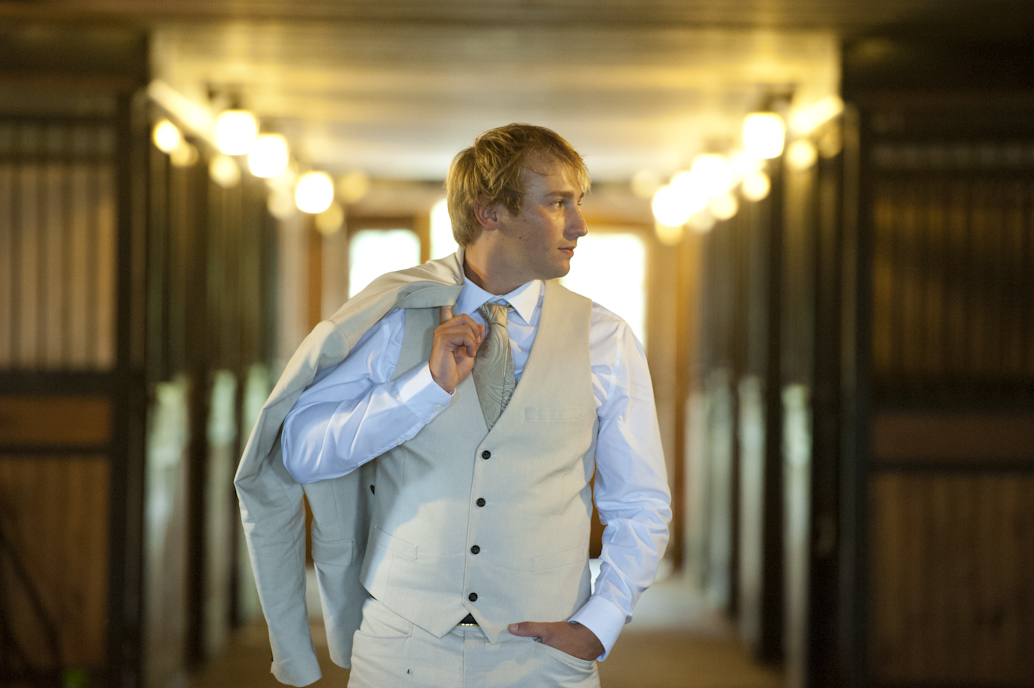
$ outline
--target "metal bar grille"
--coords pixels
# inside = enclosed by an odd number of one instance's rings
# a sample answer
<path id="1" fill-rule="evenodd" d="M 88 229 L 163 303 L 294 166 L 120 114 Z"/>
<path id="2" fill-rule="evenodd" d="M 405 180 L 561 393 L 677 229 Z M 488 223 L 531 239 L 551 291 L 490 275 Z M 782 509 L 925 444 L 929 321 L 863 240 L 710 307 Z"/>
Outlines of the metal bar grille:
<path id="1" fill-rule="evenodd" d="M 111 370 L 115 364 L 115 246 L 116 224 L 114 137 L 113 125 L 103 121 L 4 119 L 0 119 L 0 370 Z"/>
<path id="2" fill-rule="evenodd" d="M 889 398 L 928 397 L 1034 399 L 1034 320 L 1031 316 L 1034 279 L 1032 247 L 1034 231 L 1034 142 L 999 141 L 990 143 L 934 144 L 880 143 L 873 151 L 874 288 L 874 370 L 880 394 Z"/>

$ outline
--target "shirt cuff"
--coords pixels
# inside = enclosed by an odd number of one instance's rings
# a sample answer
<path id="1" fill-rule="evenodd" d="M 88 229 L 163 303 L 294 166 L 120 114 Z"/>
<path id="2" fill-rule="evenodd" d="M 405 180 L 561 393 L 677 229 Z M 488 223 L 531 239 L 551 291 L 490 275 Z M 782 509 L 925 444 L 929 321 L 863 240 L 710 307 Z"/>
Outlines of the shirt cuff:
<path id="1" fill-rule="evenodd" d="M 440 387 L 434 380 L 429 369 L 429 364 L 425 363 L 399 377 L 395 382 L 399 400 L 403 403 L 419 418 L 426 423 L 431 421 L 442 411 L 447 408 L 451 400 L 451 395 Z"/>
<path id="2" fill-rule="evenodd" d="M 601 661 L 608 656 L 620 633 L 626 621 L 626 614 L 608 600 L 595 595 L 590 597 L 586 604 L 567 621 L 580 623 L 594 633 L 604 646 L 604 651 L 597 659 Z"/>

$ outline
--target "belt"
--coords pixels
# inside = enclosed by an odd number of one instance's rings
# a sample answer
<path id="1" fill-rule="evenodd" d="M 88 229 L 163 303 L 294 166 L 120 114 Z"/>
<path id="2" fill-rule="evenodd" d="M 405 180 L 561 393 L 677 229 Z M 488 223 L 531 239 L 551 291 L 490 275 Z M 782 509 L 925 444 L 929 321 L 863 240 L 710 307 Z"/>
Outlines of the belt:
<path id="1" fill-rule="evenodd" d="M 470 614 L 469 614 L 461 620 L 458 624 L 458 626 L 470 627 L 479 625 L 475 618 Z"/>

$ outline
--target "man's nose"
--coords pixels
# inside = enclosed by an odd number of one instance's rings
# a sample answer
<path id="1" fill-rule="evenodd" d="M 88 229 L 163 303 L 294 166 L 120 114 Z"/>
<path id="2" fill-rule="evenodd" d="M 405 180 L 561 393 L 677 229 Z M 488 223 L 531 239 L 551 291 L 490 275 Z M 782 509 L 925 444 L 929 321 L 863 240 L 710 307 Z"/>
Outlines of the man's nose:
<path id="1" fill-rule="evenodd" d="M 570 218 L 565 232 L 569 237 L 576 238 L 584 236 L 588 233 L 588 227 L 580 209 L 576 207 L 573 211 L 573 216 Z"/>

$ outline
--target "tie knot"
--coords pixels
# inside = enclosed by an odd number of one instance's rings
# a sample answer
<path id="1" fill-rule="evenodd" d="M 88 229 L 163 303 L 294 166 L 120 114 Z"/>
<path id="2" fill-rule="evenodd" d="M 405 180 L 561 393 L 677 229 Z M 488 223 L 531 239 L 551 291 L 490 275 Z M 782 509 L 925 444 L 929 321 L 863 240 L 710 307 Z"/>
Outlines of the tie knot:
<path id="1" fill-rule="evenodd" d="M 486 302 L 477 309 L 489 325 L 493 324 L 506 325 L 510 306 L 506 303 L 491 302 Z"/>

